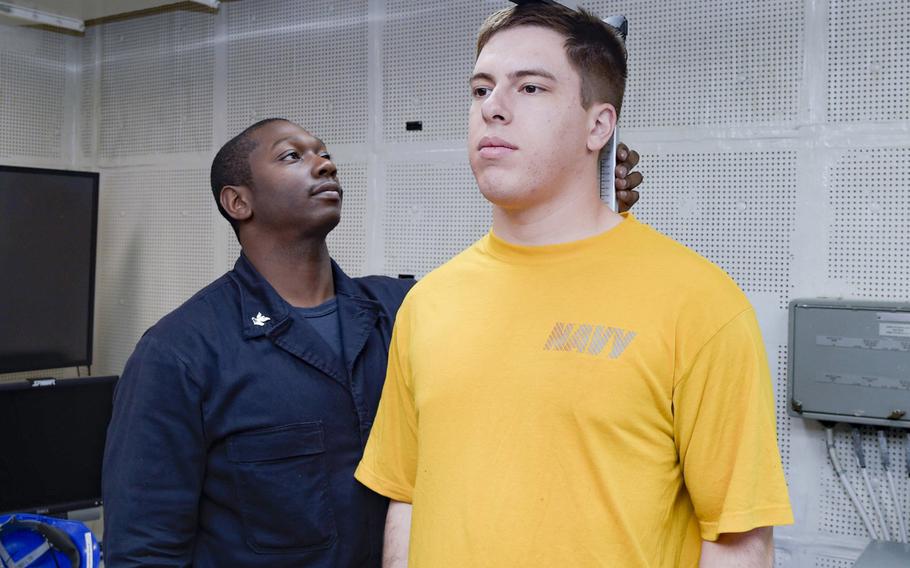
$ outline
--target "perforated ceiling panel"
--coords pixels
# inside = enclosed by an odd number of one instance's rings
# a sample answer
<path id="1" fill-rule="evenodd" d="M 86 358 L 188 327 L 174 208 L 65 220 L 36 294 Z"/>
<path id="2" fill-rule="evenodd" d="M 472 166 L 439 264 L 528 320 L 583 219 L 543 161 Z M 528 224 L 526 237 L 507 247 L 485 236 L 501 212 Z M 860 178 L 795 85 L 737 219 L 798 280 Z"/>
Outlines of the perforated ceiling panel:
<path id="1" fill-rule="evenodd" d="M 340 224 L 327 236 L 328 248 L 331 256 L 349 276 L 365 276 L 367 254 L 367 237 L 366 233 L 367 213 L 367 168 L 365 164 L 359 163 L 337 162 L 340 183 L 343 189 L 342 212 Z M 218 229 L 225 232 L 228 244 L 225 258 L 220 269 L 230 270 L 242 250 L 228 222 L 219 217 L 217 221 Z M 213 202 L 210 207 L 216 207 Z"/>
<path id="2" fill-rule="evenodd" d="M 794 230 L 796 195 L 796 153 L 784 151 L 771 152 L 648 154 L 643 156 L 641 169 L 646 173 L 647 179 L 644 197 L 635 212 L 643 221 L 692 248 L 724 269 L 745 291 L 775 293 L 784 307 L 790 296 L 791 237 Z M 712 175 L 705 175 L 702 164 L 711 164 Z M 776 165 L 772 169 L 767 165 L 772 162 Z"/>
<path id="3" fill-rule="evenodd" d="M 208 172 L 204 170 L 156 171 L 116 170 L 102 174 L 101 204 L 96 291 L 96 327 L 104 339 L 96 343 L 95 362 L 96 372 L 120 373 L 137 340 L 146 329 L 214 278 L 213 255 L 212 198 L 206 184 Z"/>
<path id="4" fill-rule="evenodd" d="M 910 299 L 910 254 L 908 247 L 910 228 L 910 148 L 859 149 L 846 151 L 842 158 L 830 168 L 828 191 L 829 204 L 833 217 L 828 246 L 828 277 L 846 281 L 853 286 L 853 293 L 860 297 L 902 300 Z"/>
<path id="5" fill-rule="evenodd" d="M 338 2 L 327 0 L 268 0 L 223 4 L 228 20 L 227 121 L 229 133 L 234 134 L 260 119 L 270 117 L 283 117 L 293 120 L 323 139 L 328 144 L 365 142 L 367 138 L 369 102 L 368 61 L 368 24 L 366 0 Z"/>
<path id="6" fill-rule="evenodd" d="M 3 36 L 0 46 L 0 130 L 0 156 L 24 156 L 42 158 L 61 157 L 61 135 L 64 118 L 64 101 L 66 36 L 39 30 L 1 26 L 0 32 Z"/>
<path id="7" fill-rule="evenodd" d="M 828 10 L 827 77 L 827 121 L 832 122 L 903 120 L 910 119 L 910 67 L 907 63 L 910 50 L 910 11 L 907 0 L 830 0 Z"/>
<path id="8" fill-rule="evenodd" d="M 629 77 L 620 126 L 633 127 L 713 126 L 757 125 L 793 122 L 797 117 L 803 53 L 804 2 L 800 0 L 699 2 L 680 0 L 657 2 L 649 0 L 586 0 L 578 3 L 601 16 L 624 14 L 629 20 Z"/>
<path id="9" fill-rule="evenodd" d="M 862 521 L 829 463 L 822 463 L 820 476 L 821 490 L 819 505 L 821 509 L 818 528 L 819 532 L 831 535 L 867 537 L 868 533 Z M 863 430 L 863 444 L 868 474 L 874 486 L 881 489 L 877 496 L 890 531 L 898 527 L 894 506 L 887 494 L 887 479 L 881 464 L 875 431 L 868 428 Z M 837 429 L 836 442 L 838 458 L 859 498 L 869 514 L 873 516 L 873 508 L 854 454 L 849 428 Z M 905 433 L 891 430 L 887 435 L 889 455 L 894 473 L 897 497 L 906 515 L 910 484 L 904 468 Z M 824 447 L 823 436 L 818 436 L 817 443 Z"/>
<path id="10" fill-rule="evenodd" d="M 169 12 L 104 24 L 101 31 L 102 37 L 100 156 L 104 158 L 149 154 L 160 154 L 195 151 L 210 151 L 212 143 L 212 111 L 214 54 L 213 43 L 214 17 L 205 11 L 169 11 Z"/>
<path id="11" fill-rule="evenodd" d="M 468 81 L 474 62 L 474 49 L 477 31 L 486 17 L 497 9 L 511 5 L 504 1 L 457 0 L 449 2 L 427 2 L 419 4 L 406 0 L 388 0 L 386 7 L 387 13 L 382 32 L 382 99 L 384 139 L 389 141 L 464 140 L 467 132 L 467 110 L 470 104 Z M 406 131 L 407 121 L 422 121 L 422 132 Z"/>
<path id="12" fill-rule="evenodd" d="M 492 219 L 490 205 L 480 194 L 468 164 L 403 163 L 389 165 L 386 183 L 387 191 L 384 207 L 385 273 L 390 275 L 407 274 L 422 276 L 445 262 L 489 231 Z"/>

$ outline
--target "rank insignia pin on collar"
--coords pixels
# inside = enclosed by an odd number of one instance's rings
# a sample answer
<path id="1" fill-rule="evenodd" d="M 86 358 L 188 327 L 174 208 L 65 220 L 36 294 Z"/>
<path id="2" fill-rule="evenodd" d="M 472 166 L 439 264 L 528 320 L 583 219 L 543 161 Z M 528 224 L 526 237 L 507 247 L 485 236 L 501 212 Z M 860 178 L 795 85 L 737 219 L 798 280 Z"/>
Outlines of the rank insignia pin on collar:
<path id="1" fill-rule="evenodd" d="M 255 317 L 251 317 L 253 325 L 258 326 L 264 326 L 267 321 L 270 321 L 271 317 L 264 316 L 260 311 Z"/>

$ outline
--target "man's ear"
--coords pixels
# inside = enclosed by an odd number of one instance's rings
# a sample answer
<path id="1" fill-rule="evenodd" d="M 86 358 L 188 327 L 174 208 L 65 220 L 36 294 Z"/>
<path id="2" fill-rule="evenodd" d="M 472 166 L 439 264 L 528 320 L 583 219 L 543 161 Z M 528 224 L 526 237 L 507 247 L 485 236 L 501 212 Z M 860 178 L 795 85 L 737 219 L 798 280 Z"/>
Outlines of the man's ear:
<path id="1" fill-rule="evenodd" d="M 221 206 L 228 214 L 232 218 L 237 221 L 244 221 L 252 217 L 251 194 L 249 187 L 242 185 L 227 185 L 222 188 L 219 198 Z"/>
<path id="2" fill-rule="evenodd" d="M 615 107 L 609 103 L 594 104 L 588 109 L 589 125 L 589 133 L 587 143 L 587 149 L 594 153 L 599 153 L 602 148 L 608 143 L 615 129 L 617 118 Z"/>

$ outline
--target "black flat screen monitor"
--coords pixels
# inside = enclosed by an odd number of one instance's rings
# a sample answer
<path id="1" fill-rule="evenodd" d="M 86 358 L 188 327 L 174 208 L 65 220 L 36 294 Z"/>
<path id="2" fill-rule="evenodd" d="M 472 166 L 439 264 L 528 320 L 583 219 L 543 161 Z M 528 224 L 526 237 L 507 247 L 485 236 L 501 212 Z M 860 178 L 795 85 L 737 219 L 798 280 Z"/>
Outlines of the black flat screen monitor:
<path id="1" fill-rule="evenodd" d="M 95 506 L 101 504 L 101 472 L 106 434 L 112 411 L 113 390 L 117 376 L 47 381 L 48 386 L 35 386 L 26 381 L 0 384 L 0 431 L 3 435 L 3 448 L 0 452 L 0 513 L 11 512 L 58 513 Z"/>
<path id="2" fill-rule="evenodd" d="M 0 166 L 0 373 L 91 365 L 94 298 L 94 279 L 99 175 L 95 173 Z"/>

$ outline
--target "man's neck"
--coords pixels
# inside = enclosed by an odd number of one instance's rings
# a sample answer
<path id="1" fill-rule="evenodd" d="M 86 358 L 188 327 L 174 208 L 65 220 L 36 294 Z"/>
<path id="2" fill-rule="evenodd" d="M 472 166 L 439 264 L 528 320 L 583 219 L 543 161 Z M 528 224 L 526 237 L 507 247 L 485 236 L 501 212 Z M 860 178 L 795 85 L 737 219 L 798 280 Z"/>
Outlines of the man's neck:
<path id="1" fill-rule="evenodd" d="M 261 239 L 249 239 L 243 245 L 243 252 L 251 263 L 285 301 L 296 307 L 315 307 L 334 297 L 334 283 L 330 259 L 324 237 L 316 238 L 299 240 L 292 243 L 284 243 Z"/>
<path id="2" fill-rule="evenodd" d="M 623 218 L 601 201 L 595 190 L 560 195 L 559 199 L 522 209 L 506 209 L 493 205 L 493 231 L 497 237 L 514 244 L 533 246 L 564 243 L 584 239 L 604 232 L 617 226 Z"/>

